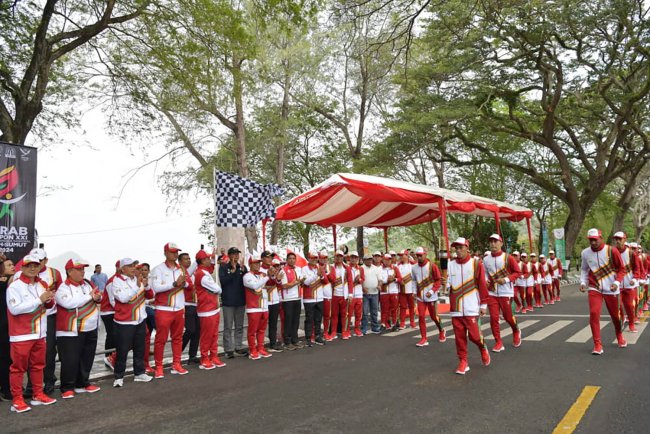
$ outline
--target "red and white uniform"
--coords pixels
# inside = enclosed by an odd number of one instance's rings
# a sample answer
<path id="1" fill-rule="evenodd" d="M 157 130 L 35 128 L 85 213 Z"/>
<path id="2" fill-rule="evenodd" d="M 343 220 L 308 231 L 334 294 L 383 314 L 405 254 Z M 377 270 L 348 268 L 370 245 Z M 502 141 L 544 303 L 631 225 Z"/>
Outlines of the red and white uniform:
<path id="1" fill-rule="evenodd" d="M 314 303 L 323 301 L 323 286 L 328 280 L 326 275 L 319 276 L 319 265 L 306 265 L 308 266 L 302 267 L 301 274 L 305 279 L 302 290 L 303 294 L 303 303 Z"/>
<path id="2" fill-rule="evenodd" d="M 108 279 L 104 289 L 100 303 L 100 316 L 108 315 L 112 315 L 115 313 L 114 308 L 114 297 L 112 293 L 112 285 L 114 280 L 118 274 L 115 274 Z"/>
<path id="3" fill-rule="evenodd" d="M 354 334 L 357 336 L 363 336 L 361 329 L 361 323 L 363 311 L 363 283 L 365 279 L 365 275 L 363 267 L 359 265 L 354 266 L 350 266 L 350 271 L 352 276 L 353 288 L 352 297 L 350 301 L 348 313 L 348 329 L 352 329 L 352 317 L 354 316 L 355 320 L 354 327 Z"/>
<path id="4" fill-rule="evenodd" d="M 541 258 L 539 263 L 540 277 L 541 279 L 542 289 L 545 301 L 548 304 L 553 303 L 554 297 L 552 291 L 552 287 L 553 271 L 552 267 L 545 258 Z"/>
<path id="5" fill-rule="evenodd" d="M 511 327 L 513 331 L 513 340 L 517 347 L 520 343 L 520 332 L 513 314 L 511 304 L 514 291 L 514 283 L 521 273 L 514 257 L 502 251 L 500 251 L 484 257 L 483 264 L 485 268 L 489 292 L 488 305 L 490 316 L 490 320 L 491 330 L 496 342 L 495 348 L 492 351 L 502 351 L 503 345 L 501 338 L 499 322 L 500 311 L 502 313 L 505 320 Z M 506 281 L 502 284 L 497 283 L 502 277 Z"/>
<path id="6" fill-rule="evenodd" d="M 249 350 L 252 356 L 264 351 L 264 340 L 265 332 L 268 321 L 268 304 L 266 292 L 264 288 L 268 283 L 269 279 L 264 273 L 251 271 L 245 274 L 243 278 L 243 284 L 245 288 L 246 304 L 246 310 L 248 317 L 248 327 L 247 334 Z"/>
<path id="7" fill-rule="evenodd" d="M 184 289 L 187 284 L 186 280 L 182 285 L 174 286 L 175 281 L 184 273 L 182 269 L 176 262 L 171 266 L 164 262 L 151 269 L 151 287 L 155 294 L 154 302 L 156 309 L 156 334 L 154 344 L 154 358 L 157 369 L 161 369 L 165 345 L 168 338 L 171 334 L 173 365 L 180 365 L 182 349 L 182 337 L 184 329 L 184 310 L 185 304 Z"/>
<path id="8" fill-rule="evenodd" d="M 323 264 L 319 263 L 319 267 L 322 267 L 323 273 L 326 277 L 325 281 L 323 281 L 322 291 L 323 293 L 323 321 L 324 337 L 327 338 L 330 327 L 331 320 L 332 300 L 332 283 L 329 279 L 329 275 L 331 274 L 331 266 L 329 263 Z"/>
<path id="9" fill-rule="evenodd" d="M 60 285 L 55 295 L 56 302 L 59 307 L 56 318 L 56 337 L 71 336 L 78 336 L 79 333 L 88 332 L 98 329 L 99 320 L 99 308 L 92 295 L 95 290 L 92 284 L 84 280 L 78 283 L 67 278 L 64 283 Z"/>
<path id="10" fill-rule="evenodd" d="M 626 312 L 630 330 L 633 331 L 636 329 L 634 324 L 636 319 L 636 312 L 635 305 L 637 301 L 637 289 L 639 280 L 642 278 L 642 267 L 640 259 L 637 254 L 628 247 L 625 247 L 622 251 L 617 247 L 625 268 L 625 275 L 621 287 L 621 297 L 622 305 L 620 309 L 622 319 Z"/>
<path id="11" fill-rule="evenodd" d="M 200 351 L 202 360 L 218 358 L 218 340 L 220 313 L 220 306 L 219 295 L 222 291 L 220 285 L 212 278 L 211 267 L 198 266 L 192 277 L 193 283 L 197 297 L 197 313 L 200 323 Z"/>
<path id="12" fill-rule="evenodd" d="M 45 339 L 47 331 L 47 325 L 46 310 L 55 304 L 53 300 L 43 305 L 39 297 L 48 289 L 49 284 L 37 277 L 32 284 L 28 278 L 21 275 L 12 282 L 7 289 L 7 302 L 11 365 L 10 370 L 10 391 L 14 397 L 22 396 L 22 389 L 24 373 L 28 371 L 31 379 L 34 395 L 41 395 L 43 388 L 43 371 L 45 367 L 46 348 Z"/>
<path id="13" fill-rule="evenodd" d="M 124 275 L 120 275 L 113 280 L 112 290 L 115 303 L 115 309 L 114 322 L 123 325 L 139 325 L 147 318 L 146 309 L 146 300 L 153 298 L 153 291 L 142 286 L 139 286 L 135 277 L 130 278 Z"/>
<path id="14" fill-rule="evenodd" d="M 399 270 L 402 277 L 402 282 L 400 286 L 399 302 L 400 310 L 400 328 L 404 328 L 407 313 L 408 313 L 411 327 L 415 327 L 415 323 L 414 319 L 415 315 L 415 298 L 416 286 L 412 274 L 412 268 L 413 264 L 410 261 L 405 263 L 401 262 L 397 264 Z"/>
<path id="15" fill-rule="evenodd" d="M 282 301 L 295 301 L 301 299 L 301 288 L 298 280 L 302 278 L 302 269 L 298 267 L 292 267 L 287 265 L 282 269 L 283 273 L 281 281 L 282 293 Z"/>
<path id="16" fill-rule="evenodd" d="M 618 305 L 618 299 L 619 289 L 625 278 L 626 272 L 625 265 L 618 250 L 606 244 L 602 244 L 595 250 L 589 247 L 582 251 L 581 285 L 588 288 L 588 292 L 590 312 L 590 323 L 595 349 L 602 349 L 600 325 L 600 312 L 604 301 L 613 323 L 617 337 L 621 342 L 622 336 Z"/>
<path id="17" fill-rule="evenodd" d="M 436 265 L 432 263 L 429 259 L 425 259 L 422 264 L 417 263 L 412 266 L 412 276 L 415 284 L 416 292 L 418 316 L 418 321 L 422 340 L 420 342 L 427 342 L 426 317 L 427 313 L 437 326 L 440 334 L 440 340 L 443 341 L 446 339 L 437 311 L 438 292 L 441 286 L 442 277 L 440 271 Z"/>
<path id="18" fill-rule="evenodd" d="M 342 337 L 345 339 L 349 338 L 348 319 L 348 300 L 353 295 L 354 285 L 350 268 L 346 264 L 342 263 L 338 265 L 334 264 L 331 268 L 328 278 L 332 285 L 331 334 L 336 337 L 339 320 L 339 313 L 341 318 L 341 323 Z"/>
<path id="19" fill-rule="evenodd" d="M 61 275 L 59 271 L 51 267 L 46 267 L 41 268 L 37 277 L 42 281 L 49 287 L 51 291 L 55 292 L 62 283 L 63 281 Z M 47 308 L 47 315 L 54 315 L 57 311 L 57 306 L 55 302 L 51 307 Z M 17 271 L 18 270 L 14 276 L 14 280 L 16 280 L 22 275 L 22 271 L 16 267 Z"/>
<path id="20" fill-rule="evenodd" d="M 44 305 L 39 298 L 48 287 L 48 283 L 37 277 L 34 283 L 30 283 L 29 279 L 22 275 L 13 281 L 9 286 L 6 294 L 7 298 L 9 335 L 10 342 L 17 342 L 41 339 L 46 337 L 47 327 L 46 310 L 52 307 L 55 303 L 52 301 Z"/>
<path id="21" fill-rule="evenodd" d="M 455 336 L 457 355 L 461 362 L 467 362 L 467 341 L 468 337 L 482 352 L 486 350 L 483 337 L 479 328 L 477 318 L 480 314 L 480 309 L 486 309 L 489 296 L 486 281 L 485 271 L 482 262 L 469 256 L 462 260 L 458 258 L 449 262 L 447 286 L 450 296 L 450 312 Z"/>
<path id="22" fill-rule="evenodd" d="M 380 297 L 381 320 L 384 327 L 388 328 L 397 324 L 397 309 L 399 305 L 399 293 L 402 282 L 402 277 L 399 268 L 395 265 L 391 264 L 387 266 L 383 265 L 381 269 L 382 283 Z M 389 282 L 389 278 L 393 278 L 393 282 Z"/>
<path id="23" fill-rule="evenodd" d="M 197 306 L 198 300 L 196 290 L 192 278 L 193 274 L 195 270 L 191 272 L 188 270 L 184 270 L 186 278 L 186 283 L 183 289 L 184 297 L 184 306 Z"/>

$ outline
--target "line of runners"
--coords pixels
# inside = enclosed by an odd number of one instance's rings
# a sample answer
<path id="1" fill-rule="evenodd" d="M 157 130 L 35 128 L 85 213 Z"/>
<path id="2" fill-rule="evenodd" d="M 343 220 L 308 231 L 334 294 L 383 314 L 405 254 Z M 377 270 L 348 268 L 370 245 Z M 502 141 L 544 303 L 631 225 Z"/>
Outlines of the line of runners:
<path id="1" fill-rule="evenodd" d="M 103 292 L 84 278 L 85 261 L 70 259 L 65 266 L 65 282 L 57 271 L 47 266 L 47 254 L 38 248 L 25 257 L 6 292 L 11 358 L 10 376 L 11 410 L 19 413 L 31 410 L 23 398 L 23 377 L 29 372 L 32 405 L 49 405 L 57 401 L 49 396 L 54 386 L 54 355 L 59 350 L 62 399 L 72 399 L 76 393 L 94 393 L 101 389 L 88 381 L 97 345 L 97 331 L 100 316 L 107 331 L 106 348 L 117 349 L 105 359 L 114 371 L 114 387 L 122 387 L 128 352 L 133 351 L 134 382 L 144 382 L 164 378 L 163 355 L 166 342 L 171 335 L 172 374 L 184 375 L 189 372 L 181 365 L 181 353 L 187 343 L 200 349 L 199 369 L 209 370 L 226 366 L 217 353 L 223 288 L 240 285 L 248 321 L 248 352 L 236 341 L 237 352 L 255 360 L 271 357 L 273 352 L 324 344 L 335 339 L 406 328 L 407 315 L 413 328 L 417 308 L 421 337 L 416 346 L 428 346 L 426 315 L 430 316 L 438 328 L 438 341 L 447 340 L 436 307 L 443 278 L 437 266 L 427 258 L 427 251 L 419 246 L 413 254 L 408 250 L 364 257 L 362 266 L 357 253 L 336 252 L 331 265 L 326 251 L 309 252 L 306 267 L 296 267 L 296 254 L 288 253 L 285 263 L 269 252 L 250 256 L 247 269 L 239 262 L 239 249 L 229 249 L 227 258 L 218 258 L 201 249 L 195 256 L 195 263 L 173 243 L 164 245 L 165 261 L 149 272 L 149 265 L 126 257 L 116 263 L 117 272 L 109 279 Z M 469 239 L 459 238 L 453 243 L 454 257 L 448 264 L 446 283 L 459 364 L 454 372 L 463 375 L 469 371 L 467 347 L 468 339 L 478 346 L 483 366 L 490 365 L 490 356 L 479 327 L 479 318 L 489 312 L 491 330 L 495 340 L 493 353 L 505 350 L 498 323 L 501 315 L 513 330 L 513 347 L 520 347 L 523 338 L 514 313 L 524 313 L 560 301 L 561 262 L 551 252 L 549 257 L 503 252 L 501 236 L 494 234 L 489 238 L 490 250 L 481 259 L 471 254 Z M 605 245 L 598 229 L 588 231 L 590 246 L 582 252 L 581 291 L 589 291 L 590 321 L 594 344 L 593 354 L 603 354 L 599 318 L 603 300 L 613 320 L 619 347 L 627 346 L 622 331 L 624 314 L 632 332 L 642 310 L 647 308 L 648 276 L 650 257 L 634 244 L 628 247 L 624 232 L 615 233 L 616 247 Z M 235 314 L 225 318 L 224 346 L 228 357 L 233 357 L 232 327 L 235 323 L 235 342 L 239 325 Z M 149 366 L 150 335 L 155 326 L 154 367 Z M 299 318 L 304 306 L 304 345 L 298 337 Z M 155 321 L 147 313 L 147 300 L 153 300 Z M 277 318 L 281 319 L 281 341 L 277 337 Z M 381 305 L 381 326 L 377 317 L 377 304 Z M 220 262 L 218 279 L 214 278 L 216 262 Z M 270 345 L 263 344 L 268 326 Z"/>

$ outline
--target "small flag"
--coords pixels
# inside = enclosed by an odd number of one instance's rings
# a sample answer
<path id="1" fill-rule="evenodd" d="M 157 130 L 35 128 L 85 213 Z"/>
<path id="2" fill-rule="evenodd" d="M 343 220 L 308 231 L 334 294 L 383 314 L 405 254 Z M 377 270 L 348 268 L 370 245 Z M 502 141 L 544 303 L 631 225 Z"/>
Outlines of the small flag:
<path id="1" fill-rule="evenodd" d="M 276 184 L 260 184 L 251 180 L 229 173 L 214 170 L 216 213 L 216 227 L 253 227 L 263 219 L 275 217 L 275 206 L 272 199 L 276 196 L 284 195 L 284 189 Z"/>

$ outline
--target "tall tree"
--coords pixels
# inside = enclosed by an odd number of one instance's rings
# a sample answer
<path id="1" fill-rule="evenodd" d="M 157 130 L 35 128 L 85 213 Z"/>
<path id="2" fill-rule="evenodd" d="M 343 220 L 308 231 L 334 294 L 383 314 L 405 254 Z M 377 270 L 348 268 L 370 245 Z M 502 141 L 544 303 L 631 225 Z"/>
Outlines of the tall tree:
<path id="1" fill-rule="evenodd" d="M 75 72 L 66 67 L 72 62 L 70 54 L 85 47 L 102 32 L 111 27 L 121 25 L 142 15 L 150 2 L 145 0 L 132 0 L 118 2 L 114 0 L 98 1 L 61 1 L 57 0 L 37 1 L 0 2 L 0 140 L 23 145 L 47 103 L 54 104 L 73 96 L 81 85 L 75 82 Z M 50 112 L 49 120 L 59 120 L 65 117 L 66 111 L 59 108 Z"/>

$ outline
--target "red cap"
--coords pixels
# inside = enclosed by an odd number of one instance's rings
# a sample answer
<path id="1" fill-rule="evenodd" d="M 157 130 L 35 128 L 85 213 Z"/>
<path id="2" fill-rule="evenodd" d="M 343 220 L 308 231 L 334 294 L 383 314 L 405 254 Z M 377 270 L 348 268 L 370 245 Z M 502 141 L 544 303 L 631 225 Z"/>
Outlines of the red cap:
<path id="1" fill-rule="evenodd" d="M 65 266 L 65 270 L 76 269 L 83 269 L 89 265 L 86 261 L 78 259 L 69 259 L 66 264 Z"/>
<path id="2" fill-rule="evenodd" d="M 204 250 L 200 250 L 200 251 L 196 253 L 195 258 L 198 262 L 199 261 L 206 258 L 211 258 L 209 257 L 213 256 Z"/>
<path id="3" fill-rule="evenodd" d="M 498 234 L 492 234 L 489 238 L 489 240 L 495 240 L 503 242 L 501 241 L 503 241 L 501 236 Z"/>
<path id="4" fill-rule="evenodd" d="M 167 251 L 175 253 L 176 252 L 181 251 L 181 249 L 176 244 L 172 242 L 168 242 L 164 247 L 164 251 L 168 252 Z"/>
<path id="5" fill-rule="evenodd" d="M 587 237 L 589 239 L 598 239 L 602 238 L 602 231 L 598 229 L 594 228 L 588 230 Z"/>
<path id="6" fill-rule="evenodd" d="M 468 248 L 470 244 L 468 239 L 462 237 L 458 237 L 451 245 L 451 247 L 454 247 L 458 245 L 463 246 L 467 246 Z"/>

